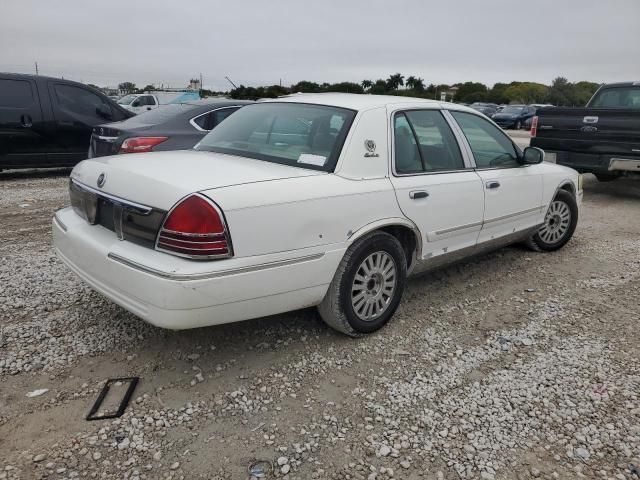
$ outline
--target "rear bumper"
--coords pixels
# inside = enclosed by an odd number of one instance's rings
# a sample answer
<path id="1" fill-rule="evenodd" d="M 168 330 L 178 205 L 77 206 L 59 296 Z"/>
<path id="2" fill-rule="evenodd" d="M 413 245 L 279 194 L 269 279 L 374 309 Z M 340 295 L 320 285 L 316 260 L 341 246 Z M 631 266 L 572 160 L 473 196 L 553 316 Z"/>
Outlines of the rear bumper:
<path id="1" fill-rule="evenodd" d="M 607 175 L 620 175 L 632 172 L 640 173 L 640 157 L 625 157 L 621 155 L 603 154 L 590 154 L 562 151 L 555 151 L 552 149 L 545 149 L 545 153 L 550 153 L 555 155 L 555 163 L 569 167 L 574 169 L 581 173 L 593 173 Z"/>
<path id="2" fill-rule="evenodd" d="M 53 236 L 56 253 L 67 266 L 94 289 L 137 316 L 156 326 L 171 329 L 185 329 L 250 319 L 316 305 L 322 300 L 344 253 L 344 248 L 324 249 L 312 249 L 246 258 L 236 258 L 206 262 L 199 262 L 183 259 L 124 241 L 118 241 L 114 233 L 98 225 L 90 225 L 69 208 L 57 212 L 53 222 Z"/>

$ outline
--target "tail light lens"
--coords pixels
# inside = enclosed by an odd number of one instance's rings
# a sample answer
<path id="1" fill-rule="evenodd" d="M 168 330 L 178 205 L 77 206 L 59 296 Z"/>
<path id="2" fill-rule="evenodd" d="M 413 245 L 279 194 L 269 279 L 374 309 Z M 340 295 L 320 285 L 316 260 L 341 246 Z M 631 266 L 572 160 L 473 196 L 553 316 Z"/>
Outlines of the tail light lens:
<path id="1" fill-rule="evenodd" d="M 198 193 L 187 197 L 174 206 L 167 216 L 158 234 L 156 245 L 156 249 L 180 256 L 195 259 L 208 259 L 229 257 L 233 255 L 230 239 L 222 211 L 210 200 Z"/>
<path id="2" fill-rule="evenodd" d="M 148 152 L 152 151 L 155 146 L 167 140 L 169 137 L 133 137 L 125 139 L 120 149 L 120 153 L 137 153 Z"/>
<path id="3" fill-rule="evenodd" d="M 531 127 L 530 131 L 531 137 L 536 137 L 537 133 L 538 123 L 538 117 L 537 115 L 532 118 Z"/>

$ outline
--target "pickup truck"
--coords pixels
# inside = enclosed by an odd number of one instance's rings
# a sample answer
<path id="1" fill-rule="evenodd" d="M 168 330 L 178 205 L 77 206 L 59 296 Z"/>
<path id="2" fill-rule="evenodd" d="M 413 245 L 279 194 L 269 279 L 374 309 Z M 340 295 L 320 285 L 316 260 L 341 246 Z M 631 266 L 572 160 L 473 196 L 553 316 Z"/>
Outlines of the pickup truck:
<path id="1" fill-rule="evenodd" d="M 131 118 L 134 114 L 122 108 L 102 93 L 81 83 L 55 78 L 22 74 L 10 74 L 0 73 L 0 170 L 5 169 L 55 167 L 65 167 L 74 165 L 87 157 L 87 150 L 93 127 L 108 121 L 113 122 Z"/>
<path id="2" fill-rule="evenodd" d="M 142 94 L 129 94 L 117 100 L 117 103 L 123 108 L 137 114 L 152 110 L 166 104 L 183 103 L 196 101 L 201 98 L 198 91 L 183 91 L 173 92 L 156 91 L 152 92 L 146 92 Z"/>
<path id="3" fill-rule="evenodd" d="M 599 181 L 609 181 L 623 176 L 640 178 L 640 82 L 626 82 L 604 85 L 599 88 L 584 108 L 545 108 L 538 111 L 532 122 L 531 135 L 531 145 L 543 149 L 546 153 L 546 160 L 570 167 L 582 173 L 593 173 Z"/>

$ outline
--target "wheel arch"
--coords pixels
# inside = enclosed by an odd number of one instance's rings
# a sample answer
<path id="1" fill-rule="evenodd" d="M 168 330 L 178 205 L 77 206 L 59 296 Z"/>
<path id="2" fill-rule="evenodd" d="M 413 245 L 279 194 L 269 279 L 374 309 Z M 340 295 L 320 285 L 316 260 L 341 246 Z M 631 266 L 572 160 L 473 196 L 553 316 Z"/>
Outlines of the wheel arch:
<path id="1" fill-rule="evenodd" d="M 575 197 L 576 197 L 577 189 L 572 180 L 565 180 L 560 183 L 556 189 L 552 198 L 552 200 L 556 197 L 559 191 L 563 190 L 568 192 Z"/>
<path id="2" fill-rule="evenodd" d="M 375 231 L 382 231 L 395 237 L 400 243 L 404 249 L 407 260 L 407 270 L 409 271 L 414 265 L 417 258 L 420 258 L 422 250 L 422 236 L 417 226 L 409 220 L 404 218 L 389 218 L 370 223 L 351 233 L 348 240 L 349 246 L 359 239 Z"/>

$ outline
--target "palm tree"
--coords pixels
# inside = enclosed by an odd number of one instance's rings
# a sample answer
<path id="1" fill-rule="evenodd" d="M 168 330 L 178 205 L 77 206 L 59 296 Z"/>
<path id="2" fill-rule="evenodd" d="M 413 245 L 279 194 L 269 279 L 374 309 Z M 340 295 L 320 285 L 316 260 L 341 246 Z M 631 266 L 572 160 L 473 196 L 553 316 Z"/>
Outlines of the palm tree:
<path id="1" fill-rule="evenodd" d="M 387 88 L 389 91 L 397 90 L 399 87 L 404 85 L 404 76 L 399 73 L 395 73 L 397 74 L 392 75 L 386 80 Z"/>
<path id="2" fill-rule="evenodd" d="M 373 82 L 370 80 L 364 80 L 360 83 L 362 87 L 365 91 L 369 89 L 373 86 Z"/>
<path id="3" fill-rule="evenodd" d="M 406 83 L 407 87 L 411 90 L 420 91 L 424 91 L 425 86 L 424 85 L 424 81 L 423 79 L 419 77 L 409 76 L 406 81 Z"/>

